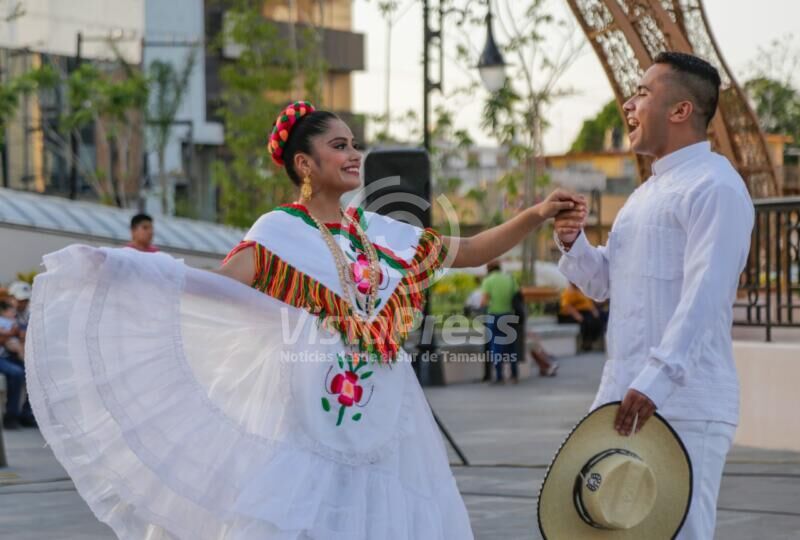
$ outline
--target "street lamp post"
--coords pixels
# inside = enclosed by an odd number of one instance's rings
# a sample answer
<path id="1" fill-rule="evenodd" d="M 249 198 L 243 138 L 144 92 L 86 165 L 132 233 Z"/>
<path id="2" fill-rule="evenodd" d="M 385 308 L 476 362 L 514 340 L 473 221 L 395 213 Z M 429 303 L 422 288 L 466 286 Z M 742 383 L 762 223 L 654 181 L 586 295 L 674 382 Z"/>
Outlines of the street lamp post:
<path id="1" fill-rule="evenodd" d="M 434 91 L 442 91 L 443 86 L 443 23 L 446 12 L 443 5 L 443 0 L 439 1 L 437 10 L 438 14 L 438 29 L 431 28 L 430 13 L 431 9 L 429 0 L 423 0 L 423 22 L 424 26 L 423 45 L 423 145 L 426 150 L 430 151 L 431 147 L 430 134 L 430 94 Z M 486 42 L 477 66 L 480 76 L 485 88 L 492 93 L 499 91 L 506 84 L 505 63 L 501 52 L 497 46 L 493 35 L 492 22 L 491 1 L 487 0 L 487 14 L 486 18 L 487 34 Z M 438 46 L 439 52 L 439 81 L 433 81 L 430 76 L 430 48 L 435 41 Z M 467 13 L 461 13 L 463 19 Z M 469 8 L 469 3 L 465 9 Z"/>
<path id="2" fill-rule="evenodd" d="M 428 153 L 431 149 L 430 130 L 430 94 L 435 90 L 442 91 L 443 77 L 443 22 L 446 14 L 442 0 L 438 4 L 438 29 L 431 28 L 429 0 L 423 0 L 423 23 L 424 27 L 423 44 L 423 146 Z M 487 0 L 487 41 L 477 67 L 486 88 L 491 92 L 497 92 L 505 83 L 505 75 L 503 58 L 494 41 L 491 24 L 491 1 Z M 430 289 L 426 289 L 422 329 L 417 347 L 417 357 L 415 371 L 420 370 L 419 357 L 425 360 L 434 368 L 429 370 L 429 383 L 436 385 L 445 384 L 441 364 L 435 360 L 436 349 L 435 330 L 433 328 L 426 340 L 430 300 Z M 464 465 L 469 465 L 467 458 L 433 409 L 431 408 L 432 415 L 443 434 L 459 457 Z M 439 80 L 434 82 L 430 77 L 430 46 L 435 40 L 439 49 Z M 461 14 L 464 19 L 469 6 L 469 2 Z"/>
<path id="3" fill-rule="evenodd" d="M 442 23 L 444 15 L 441 4 L 441 0 L 438 11 L 439 19 L 439 25 L 438 30 L 434 30 L 431 26 L 429 0 L 423 0 L 423 19 L 424 23 L 423 48 L 423 76 L 424 80 L 423 87 L 423 146 L 429 153 L 431 148 L 430 141 L 430 125 L 429 121 L 430 113 L 430 93 L 436 90 L 441 91 L 442 85 L 443 66 L 441 53 L 443 49 L 442 34 Z M 437 41 L 439 46 L 440 55 L 439 56 L 439 82 L 434 82 L 430 76 L 430 46 L 433 41 Z"/>
<path id="4" fill-rule="evenodd" d="M 506 82 L 505 63 L 501 53 L 494 40 L 492 24 L 491 2 L 489 2 L 486 19 L 487 31 L 487 35 L 486 42 L 477 66 L 482 80 L 486 89 L 492 93 L 497 92 L 503 88 Z"/>
<path id="5" fill-rule="evenodd" d="M 423 48 L 423 147 L 430 153 L 431 148 L 430 117 L 430 93 L 436 90 L 443 91 L 443 22 L 446 14 L 454 10 L 444 11 L 444 0 L 439 0 L 437 9 L 438 21 L 438 28 L 432 28 L 430 19 L 431 11 L 429 0 L 423 0 L 424 43 Z M 487 30 L 487 40 L 477 66 L 485 87 L 491 92 L 496 92 L 505 85 L 505 63 L 493 37 L 492 25 L 491 2 L 487 0 L 488 9 L 486 18 Z M 436 385 L 444 385 L 443 374 L 438 363 L 433 363 L 436 353 L 435 331 L 426 337 L 428 324 L 430 290 L 427 289 L 421 336 L 417 351 L 421 358 L 431 361 L 429 365 L 434 367 L 428 372 L 428 383 Z M 435 42 L 438 47 L 439 75 L 438 81 L 433 81 L 430 76 L 430 47 Z M 462 10 L 457 10 L 465 20 L 469 4 Z M 417 364 L 417 370 L 422 367 Z"/>
<path id="6" fill-rule="evenodd" d="M 437 11 L 438 17 L 438 29 L 431 28 L 429 0 L 423 0 L 424 43 L 423 48 L 423 146 L 429 154 L 431 149 L 430 116 L 430 93 L 436 90 L 442 91 L 443 79 L 443 23 L 446 12 L 444 8 L 444 0 L 439 0 Z M 492 24 L 491 2 L 487 0 L 487 40 L 477 66 L 482 80 L 487 90 L 494 93 L 500 90 L 505 84 L 505 62 L 494 40 Z M 421 357 L 431 361 L 434 357 L 437 349 L 434 331 L 426 338 L 429 309 L 430 289 L 426 291 L 426 300 L 423 315 L 423 329 L 417 351 Z M 433 81 L 430 76 L 430 49 L 434 41 L 439 47 L 439 81 Z M 436 369 L 429 370 L 428 379 L 431 384 L 440 385 L 444 383 L 440 365 Z M 469 2 L 463 11 L 459 9 L 463 22 L 469 7 Z M 422 367 L 417 365 L 417 370 Z"/>

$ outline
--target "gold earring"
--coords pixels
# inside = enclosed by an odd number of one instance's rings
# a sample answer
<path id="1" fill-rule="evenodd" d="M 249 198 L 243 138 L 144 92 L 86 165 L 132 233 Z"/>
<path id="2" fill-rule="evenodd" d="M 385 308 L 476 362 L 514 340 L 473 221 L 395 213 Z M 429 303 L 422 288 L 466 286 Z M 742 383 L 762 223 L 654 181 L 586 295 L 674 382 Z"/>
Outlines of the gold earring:
<path id="1" fill-rule="evenodd" d="M 303 179 L 303 183 L 302 184 L 300 193 L 300 197 L 302 201 L 308 201 L 312 198 L 313 192 L 310 175 L 307 174 Z"/>

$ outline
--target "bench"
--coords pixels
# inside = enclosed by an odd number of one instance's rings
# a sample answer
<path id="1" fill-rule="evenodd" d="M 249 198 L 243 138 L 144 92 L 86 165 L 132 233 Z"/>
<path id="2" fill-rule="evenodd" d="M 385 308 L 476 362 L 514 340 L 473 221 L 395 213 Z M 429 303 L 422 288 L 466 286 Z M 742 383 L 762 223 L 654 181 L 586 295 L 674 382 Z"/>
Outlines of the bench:
<path id="1" fill-rule="evenodd" d="M 561 293 L 559 289 L 553 287 L 543 286 L 522 286 L 520 290 L 526 303 L 546 303 L 559 302 Z"/>

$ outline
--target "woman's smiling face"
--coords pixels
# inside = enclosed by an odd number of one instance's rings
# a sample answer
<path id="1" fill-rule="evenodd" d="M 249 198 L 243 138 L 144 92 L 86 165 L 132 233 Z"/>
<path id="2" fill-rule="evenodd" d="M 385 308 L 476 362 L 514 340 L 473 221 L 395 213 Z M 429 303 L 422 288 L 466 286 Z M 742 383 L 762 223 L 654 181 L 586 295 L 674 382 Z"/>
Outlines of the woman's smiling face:
<path id="1" fill-rule="evenodd" d="M 349 127 L 341 119 L 333 119 L 329 122 L 327 130 L 311 139 L 311 146 L 313 157 L 308 166 L 313 186 L 315 190 L 343 193 L 359 188 L 361 184 L 360 174 L 362 161 L 362 154 Z"/>

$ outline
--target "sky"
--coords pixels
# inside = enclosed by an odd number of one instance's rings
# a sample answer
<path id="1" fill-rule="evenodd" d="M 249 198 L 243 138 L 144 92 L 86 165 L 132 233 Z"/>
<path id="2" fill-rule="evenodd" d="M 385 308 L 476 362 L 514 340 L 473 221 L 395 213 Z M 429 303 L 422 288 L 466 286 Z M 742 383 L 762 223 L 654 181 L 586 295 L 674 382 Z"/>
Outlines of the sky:
<path id="1" fill-rule="evenodd" d="M 772 41 L 796 34 L 791 43 L 794 48 L 800 49 L 800 0 L 760 0 L 756 3 L 746 0 L 705 0 L 704 4 L 712 32 L 728 65 L 739 82 L 751 71 L 758 57 L 759 47 L 766 48 Z M 586 43 L 580 56 L 565 73 L 561 81 L 562 86 L 574 89 L 576 93 L 555 103 L 545 114 L 552 125 L 545 134 L 545 151 L 550 154 L 566 152 L 580 128 L 582 121 L 595 115 L 614 95 L 593 49 Z M 422 9 L 420 0 L 400 0 L 402 14 L 392 30 L 390 107 L 395 115 L 412 109 L 422 114 Z M 353 108 L 358 113 L 381 114 L 385 110 L 386 71 L 386 23 L 379 13 L 376 0 L 355 0 L 353 4 L 353 30 L 366 35 L 366 70 L 353 75 Z M 493 144 L 491 137 L 480 129 L 480 109 L 486 95 L 482 89 L 479 96 L 452 101 L 457 111 L 455 121 L 456 127 L 466 129 L 478 144 Z M 469 77 L 451 57 L 445 64 L 445 86 L 451 90 L 469 81 Z M 550 0 L 552 11 L 574 20 L 564 0 Z M 445 29 L 445 41 L 452 47 L 458 39 L 451 19 Z M 477 47 L 482 48 L 486 34 L 481 31 L 471 37 Z M 495 24 L 495 35 L 498 43 L 503 43 L 505 38 Z M 483 9 L 484 2 L 472 1 L 475 10 Z M 524 5 L 522 0 L 500 0 L 509 1 Z M 433 104 L 441 98 L 434 93 Z"/>

